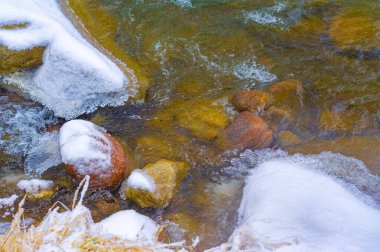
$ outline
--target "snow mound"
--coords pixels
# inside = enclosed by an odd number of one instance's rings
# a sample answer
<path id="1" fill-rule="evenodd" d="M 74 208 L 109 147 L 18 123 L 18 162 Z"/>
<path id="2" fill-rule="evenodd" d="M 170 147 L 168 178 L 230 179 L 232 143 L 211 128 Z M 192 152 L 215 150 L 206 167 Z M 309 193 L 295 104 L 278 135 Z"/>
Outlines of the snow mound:
<path id="1" fill-rule="evenodd" d="M 130 188 L 145 190 L 150 192 L 154 192 L 155 188 L 156 190 L 156 185 L 153 179 L 142 170 L 138 169 L 134 169 L 136 170 L 133 170 L 129 177 L 128 177 L 126 185 L 132 187 Z"/>
<path id="2" fill-rule="evenodd" d="M 121 238 L 133 241 L 144 240 L 146 241 L 151 240 L 155 237 L 159 227 L 153 220 L 148 217 L 144 215 L 140 214 L 133 210 L 124 210 L 116 213 L 112 215 L 98 223 L 102 230 L 103 234 L 110 234 L 115 235 Z"/>
<path id="3" fill-rule="evenodd" d="M 111 158 L 112 144 L 108 138 L 104 134 L 105 130 L 98 126 L 88 121 L 82 120 L 73 120 L 66 123 L 61 127 L 59 135 L 59 141 L 61 157 L 63 163 L 73 165 L 78 173 L 82 175 L 93 174 L 107 170 L 111 165 Z M 96 173 L 91 169 L 97 169 Z"/>
<path id="4" fill-rule="evenodd" d="M 380 246 L 380 214 L 379 205 L 374 201 L 367 200 L 372 195 L 366 195 L 356 187 L 364 182 L 363 177 L 369 178 L 367 187 L 376 186 L 379 181 L 379 177 L 372 177 L 362 169 L 360 161 L 337 154 L 327 153 L 305 156 L 300 155 L 288 156 L 284 152 L 266 151 L 256 152 L 248 151 L 242 155 L 244 160 L 235 163 L 235 167 L 247 165 L 250 170 L 247 178 L 239 211 L 239 226 L 234 232 L 227 243 L 210 251 L 269 251 L 310 252 L 357 251 L 376 252 Z M 345 181 L 337 179 L 336 174 L 344 174 L 339 170 L 346 170 L 348 179 Z M 356 181 L 355 187 L 349 185 Z"/>
<path id="5" fill-rule="evenodd" d="M 53 182 L 49 180 L 33 179 L 29 180 L 21 180 L 17 183 L 17 187 L 24 190 L 29 193 L 36 193 L 41 190 L 45 190 L 49 189 L 53 186 Z"/>
<path id="6" fill-rule="evenodd" d="M 57 0 L 1 0 L 0 5 L 0 43 L 12 50 L 19 50 L 30 49 L 36 46 L 46 46 L 43 58 L 43 64 L 37 71 L 28 75 L 13 75 L 4 77 L 3 81 L 9 84 L 13 84 L 25 91 L 34 99 L 54 111 L 55 115 L 69 119 L 74 118 L 82 114 L 94 111 L 98 106 L 115 105 L 121 105 L 131 95 L 127 92 L 137 85 L 134 73 L 129 80 L 118 66 L 95 48 L 78 32 L 70 21 L 65 17 Z M 27 24 L 26 27 L 14 29 L 1 28 L 2 25 Z"/>

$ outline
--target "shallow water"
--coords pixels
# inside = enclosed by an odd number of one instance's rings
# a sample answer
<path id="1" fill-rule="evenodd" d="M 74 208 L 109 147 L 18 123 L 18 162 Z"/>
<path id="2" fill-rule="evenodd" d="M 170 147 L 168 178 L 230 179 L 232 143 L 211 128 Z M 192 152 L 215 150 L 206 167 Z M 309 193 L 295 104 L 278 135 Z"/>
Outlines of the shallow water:
<path id="1" fill-rule="evenodd" d="M 191 127 L 186 128 L 178 118 L 185 118 L 194 113 L 210 113 L 209 108 L 218 115 L 225 110 L 227 119 L 231 120 L 236 113 L 230 102 L 231 97 L 237 89 L 256 89 L 268 91 L 274 82 L 292 79 L 301 80 L 303 91 L 299 97 L 290 97 L 284 94 L 280 98 L 279 107 L 289 109 L 293 119 L 287 124 L 273 122 L 275 137 L 275 148 L 280 147 L 292 152 L 313 153 L 329 150 L 360 158 L 376 174 L 380 174 L 380 162 L 378 158 L 380 127 L 380 32 L 374 33 L 365 25 L 369 22 L 379 29 L 380 5 L 377 1 L 329 1 L 321 0 L 299 1 L 249 1 L 237 0 L 169 1 L 86 0 L 76 2 L 84 11 L 79 16 L 90 35 L 115 56 L 137 64 L 134 68 L 149 80 L 144 102 L 135 99 L 124 106 L 102 108 L 91 114 L 80 116 L 105 128 L 123 144 L 135 158 L 138 167 L 162 158 L 185 161 L 191 164 L 192 169 L 182 186 L 180 192 L 168 208 L 161 210 L 141 210 L 160 221 L 171 220 L 187 228 L 192 236 L 201 235 L 199 250 L 217 245 L 227 240 L 235 227 L 237 214 L 234 210 L 239 206 L 243 177 L 222 168 L 229 165 L 234 152 L 225 152 L 212 137 L 194 134 Z M 0 163 L 3 177 L 23 174 L 23 160 L 38 136 L 46 131 L 45 127 L 58 122 L 56 118 L 44 117 L 44 121 L 38 119 L 38 124 L 31 122 L 32 132 L 9 123 L 8 115 L 15 110 L 22 114 L 31 110 L 38 114 L 23 121 L 23 126 L 40 115 L 41 106 L 21 98 L 12 103 L 8 100 L 15 92 L 3 91 L 0 102 L 0 117 L 5 122 L 0 122 Z M 121 207 L 137 207 L 120 199 L 118 193 L 101 192 L 101 196 L 91 194 L 89 202 L 98 220 Z M 352 38 L 334 32 L 334 25 L 340 22 L 352 22 L 349 18 L 358 18 L 365 29 L 357 34 L 354 29 L 348 30 Z M 302 140 L 297 146 L 284 147 L 278 134 L 283 130 L 289 130 L 297 134 Z M 59 181 L 63 185 L 54 200 L 70 201 L 71 186 Z M 370 196 L 378 200 L 377 187 L 364 178 L 359 190 L 372 192 Z M 9 146 L 12 142 L 16 144 L 18 153 L 9 153 Z M 97 197 L 106 198 L 109 204 L 97 205 Z M 373 145 L 371 154 L 363 154 L 363 147 Z M 49 204 L 35 202 L 30 205 L 36 209 Z M 32 210 L 30 214 L 35 218 L 42 218 L 41 213 Z M 50 179 L 57 175 L 52 172 L 43 176 Z M 202 127 L 208 127 L 206 122 Z"/>

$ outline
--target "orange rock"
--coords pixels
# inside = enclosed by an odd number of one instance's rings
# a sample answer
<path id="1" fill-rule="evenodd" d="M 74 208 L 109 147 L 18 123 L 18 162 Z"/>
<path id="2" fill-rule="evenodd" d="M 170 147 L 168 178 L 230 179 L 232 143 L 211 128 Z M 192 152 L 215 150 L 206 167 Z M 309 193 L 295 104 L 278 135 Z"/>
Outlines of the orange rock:
<path id="1" fill-rule="evenodd" d="M 269 96 L 267 93 L 256 90 L 240 90 L 232 97 L 232 102 L 235 107 L 238 111 L 261 111 L 268 107 L 269 103 Z"/>
<path id="2" fill-rule="evenodd" d="M 273 132 L 265 122 L 258 116 L 251 112 L 246 111 L 241 113 L 234 119 L 232 123 L 228 125 L 224 131 L 225 138 L 226 144 L 229 147 L 241 149 L 248 148 L 256 149 L 261 148 L 265 148 L 270 146 L 273 140 Z"/>
<path id="3" fill-rule="evenodd" d="M 101 188 L 116 188 L 121 182 L 131 171 L 131 160 L 126 156 L 120 143 L 115 140 L 110 134 L 106 133 L 104 129 L 90 122 L 82 120 L 73 120 L 64 124 L 60 131 L 60 144 L 62 160 L 69 174 L 73 176 L 76 180 L 81 181 L 85 175 L 90 175 L 90 188 L 94 189 Z"/>

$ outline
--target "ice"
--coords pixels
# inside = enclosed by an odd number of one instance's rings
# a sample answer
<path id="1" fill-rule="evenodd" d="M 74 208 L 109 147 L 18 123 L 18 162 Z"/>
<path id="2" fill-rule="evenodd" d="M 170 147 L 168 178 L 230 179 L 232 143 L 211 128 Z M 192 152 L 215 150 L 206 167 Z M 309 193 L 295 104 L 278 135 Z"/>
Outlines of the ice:
<path id="1" fill-rule="evenodd" d="M 82 114 L 94 111 L 98 106 L 115 105 L 121 105 L 128 99 L 129 95 L 135 92 L 136 79 L 132 71 L 129 80 L 117 65 L 96 49 L 82 37 L 72 24 L 64 15 L 57 0 L 1 0 L 0 5 L 0 43 L 12 50 L 30 49 L 35 46 L 46 46 L 43 58 L 43 65 L 36 71 L 29 75 L 21 76 L 16 74 L 4 77 L 4 82 L 15 85 L 27 92 L 32 98 L 54 111 L 55 115 L 69 119 L 74 118 Z M 22 24 L 27 24 L 25 28 L 12 29 L 1 29 L 2 25 Z"/>
<path id="2" fill-rule="evenodd" d="M 173 0 L 170 2 L 172 2 L 177 5 L 183 8 L 189 8 L 193 7 L 191 0 Z"/>
<path id="3" fill-rule="evenodd" d="M 377 251 L 380 246 L 380 207 L 376 200 L 369 201 L 368 197 L 373 197 L 373 189 L 379 185 L 379 178 L 370 174 L 360 161 L 337 154 L 329 153 L 324 153 L 317 155 L 301 155 L 289 156 L 283 151 L 246 151 L 233 165 L 236 171 L 245 169 L 248 173 L 239 212 L 239 225 L 232 235 L 227 243 L 210 251 L 268 251 L 311 252 L 323 251 L 327 252 L 340 251 Z M 372 190 L 359 190 L 365 181 L 368 188 Z"/>
<path id="4" fill-rule="evenodd" d="M 57 119 L 53 115 L 52 111 L 29 103 L 21 103 L 23 104 L 10 103 L 0 104 L 0 150 L 8 154 L 17 156 L 19 158 L 23 157 L 31 150 L 33 146 L 36 146 L 47 125 L 51 125 L 57 123 Z"/>
<path id="5" fill-rule="evenodd" d="M 128 176 L 127 182 L 127 186 L 137 189 L 145 190 L 150 192 L 154 192 L 155 188 L 156 190 L 156 185 L 153 179 L 143 171 L 139 169 L 135 169 L 135 171 L 134 169 L 129 177 Z"/>
<path id="6" fill-rule="evenodd" d="M 59 135 L 59 143 L 62 162 L 66 164 L 74 165 L 78 173 L 82 175 L 100 173 L 111 166 L 111 158 L 112 144 L 104 134 L 105 130 L 98 126 L 88 121 L 82 120 L 73 120 L 66 123 L 61 127 Z M 92 170 L 96 168 L 96 171 Z"/>
<path id="7" fill-rule="evenodd" d="M 155 235 L 158 230 L 159 226 L 152 220 L 148 217 L 140 214 L 133 210 L 124 210 L 116 213 L 112 215 L 98 223 L 101 227 L 103 233 L 115 235 L 127 240 L 132 241 L 144 240 L 147 241 L 154 239 Z"/>
<path id="8" fill-rule="evenodd" d="M 62 162 L 61 159 L 59 145 L 59 133 L 56 131 L 52 132 L 41 135 L 36 144 L 29 152 L 25 160 L 24 166 L 25 168 L 25 172 L 29 175 L 35 176 L 39 176 L 43 174 L 46 170 L 50 168 L 58 165 Z"/>
<path id="9" fill-rule="evenodd" d="M 24 190 L 29 193 L 36 193 L 40 191 L 41 190 L 45 190 L 49 189 L 53 186 L 53 182 L 49 180 L 33 179 L 29 180 L 21 180 L 17 183 L 17 187 Z"/>

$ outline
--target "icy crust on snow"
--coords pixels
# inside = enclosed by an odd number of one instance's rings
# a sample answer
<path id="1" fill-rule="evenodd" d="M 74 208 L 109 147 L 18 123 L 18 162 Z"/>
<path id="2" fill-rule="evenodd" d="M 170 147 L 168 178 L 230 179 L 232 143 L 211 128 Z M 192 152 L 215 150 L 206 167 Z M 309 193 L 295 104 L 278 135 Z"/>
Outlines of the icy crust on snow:
<path id="1" fill-rule="evenodd" d="M 95 48 L 80 35 L 73 25 L 64 15 L 57 0 L 1 0 L 0 5 L 0 43 L 12 50 L 19 50 L 30 49 L 36 46 L 46 46 L 43 58 L 43 64 L 35 73 L 24 75 L 12 75 L 4 77 L 4 82 L 16 85 L 25 91 L 34 99 L 54 111 L 55 115 L 69 119 L 76 117 L 82 114 L 94 111 L 98 106 L 113 105 L 121 105 L 129 96 L 128 89 L 137 85 L 135 78 L 128 79 L 118 66 Z M 27 24 L 26 27 L 14 29 L 1 29 L 2 25 Z"/>
<path id="2" fill-rule="evenodd" d="M 133 170 L 129 177 L 128 177 L 126 185 L 132 188 L 137 189 L 145 190 L 150 192 L 154 192 L 156 188 L 156 185 L 153 179 L 142 170 L 138 169 L 134 169 L 136 170 Z"/>
<path id="3" fill-rule="evenodd" d="M 380 217 L 379 202 L 373 198 L 379 187 L 379 178 L 370 174 L 361 161 L 341 155 L 330 153 L 324 153 L 317 155 L 301 155 L 289 156 L 283 151 L 246 151 L 239 159 L 235 159 L 232 167 L 237 171 L 249 172 L 247 177 L 239 212 L 239 226 L 234 232 L 227 243 L 210 251 L 267 251 L 312 252 L 323 251 L 327 252 L 340 251 L 357 251 L 376 252 L 380 246 Z"/>
<path id="4" fill-rule="evenodd" d="M 100 228 L 104 234 L 110 234 L 118 236 L 123 239 L 126 239 L 132 241 L 144 240 L 147 241 L 153 241 L 152 238 L 156 237 L 156 233 L 159 227 L 153 220 L 148 217 L 144 215 L 140 214 L 133 210 L 123 210 L 111 215 L 97 224 Z"/>
<path id="5" fill-rule="evenodd" d="M 111 158 L 112 144 L 104 134 L 105 130 L 98 126 L 88 121 L 82 120 L 73 120 L 66 123 L 61 127 L 59 135 L 59 142 L 61 157 L 63 163 L 73 165 L 78 173 L 82 175 L 93 174 L 97 172 L 101 173 L 103 171 L 107 169 L 111 166 Z M 96 172 L 92 169 L 98 170 Z"/>
<path id="6" fill-rule="evenodd" d="M 36 193 L 42 190 L 46 190 L 51 188 L 53 186 L 53 182 L 49 180 L 33 179 L 29 179 L 31 180 L 21 180 L 17 183 L 17 187 L 24 190 L 29 193 Z"/>

